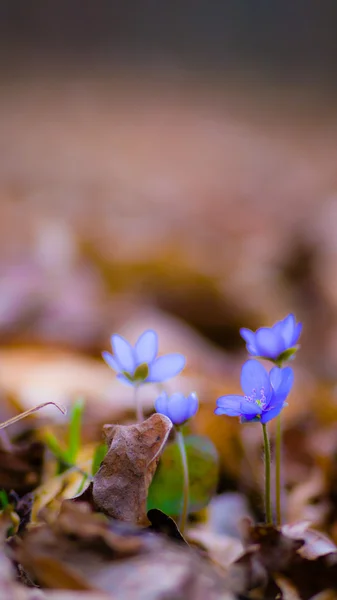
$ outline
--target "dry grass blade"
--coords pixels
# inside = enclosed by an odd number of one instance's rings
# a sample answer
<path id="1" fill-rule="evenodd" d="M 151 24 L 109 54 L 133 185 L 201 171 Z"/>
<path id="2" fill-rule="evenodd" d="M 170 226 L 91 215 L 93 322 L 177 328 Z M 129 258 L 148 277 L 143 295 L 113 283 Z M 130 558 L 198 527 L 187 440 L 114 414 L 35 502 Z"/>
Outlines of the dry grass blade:
<path id="1" fill-rule="evenodd" d="M 13 424 L 17 422 L 38 411 L 46 406 L 51 405 L 55 406 L 62 414 L 66 414 L 66 409 L 59 404 L 55 402 L 50 401 L 38 405 L 19 414 L 15 416 L 0 424 L 0 430 L 4 429 Z"/>

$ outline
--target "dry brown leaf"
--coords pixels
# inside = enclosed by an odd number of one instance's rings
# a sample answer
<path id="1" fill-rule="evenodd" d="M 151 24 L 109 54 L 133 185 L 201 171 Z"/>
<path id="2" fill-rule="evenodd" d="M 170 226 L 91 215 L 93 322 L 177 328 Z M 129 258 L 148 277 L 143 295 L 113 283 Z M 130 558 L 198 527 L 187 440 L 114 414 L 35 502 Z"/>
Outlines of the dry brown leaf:
<path id="1" fill-rule="evenodd" d="M 32 527 L 13 548 L 15 558 L 38 584 L 52 588 L 107 592 L 115 600 L 162 600 L 163 598 L 191 600 L 233 600 L 231 594 L 225 595 L 225 581 L 219 572 L 184 545 L 174 543 L 164 537 L 130 525 L 109 521 L 102 515 L 91 512 L 89 505 L 65 501 L 60 514 L 54 523 Z"/>
<path id="2" fill-rule="evenodd" d="M 220 566 L 226 568 L 243 553 L 243 546 L 239 539 L 222 534 L 218 534 L 213 531 L 206 525 L 199 525 L 196 527 L 190 528 L 187 533 L 187 540 L 190 542 L 194 542 L 201 543 L 206 549 L 211 559 Z"/>
<path id="3" fill-rule="evenodd" d="M 156 469 L 162 451 L 172 428 L 172 422 L 162 414 L 154 414 L 148 419 L 141 423 L 127 426 L 119 425 L 105 425 L 104 430 L 109 449 L 101 466 L 94 478 L 92 490 L 94 503 L 98 510 L 116 519 L 142 525 L 149 524 L 146 514 L 146 501 L 149 487 Z"/>
<path id="4" fill-rule="evenodd" d="M 106 518 L 102 515 L 92 513 L 89 505 L 82 503 L 73 503 L 69 501 L 65 501 L 55 522 L 49 525 L 45 524 L 34 527 L 25 535 L 23 541 L 16 539 L 13 550 L 16 558 L 32 578 L 36 578 L 41 586 L 59 589 L 92 590 L 92 586 L 82 575 L 80 570 L 76 569 L 79 561 L 84 567 L 87 561 L 97 566 L 100 561 L 126 557 L 138 553 L 142 547 L 140 538 L 133 536 L 124 537 L 115 532 L 110 530 Z"/>

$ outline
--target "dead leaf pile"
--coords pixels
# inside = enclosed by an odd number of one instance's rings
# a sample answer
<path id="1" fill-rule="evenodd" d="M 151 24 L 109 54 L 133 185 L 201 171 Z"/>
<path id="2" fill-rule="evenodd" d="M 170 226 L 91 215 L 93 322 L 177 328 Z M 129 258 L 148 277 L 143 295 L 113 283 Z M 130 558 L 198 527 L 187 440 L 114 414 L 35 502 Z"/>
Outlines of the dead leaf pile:
<path id="1" fill-rule="evenodd" d="M 163 598 L 200 600 L 207 598 L 216 600 L 233 598 L 230 594 L 226 597 L 224 580 L 220 573 L 207 562 L 202 560 L 196 553 L 146 530 L 137 529 L 133 526 L 110 521 L 104 515 L 91 512 L 91 508 L 88 504 L 65 501 L 58 517 L 54 523 L 46 523 L 31 529 L 22 540 L 16 540 L 12 550 L 16 560 L 21 564 L 32 580 L 39 585 L 48 588 L 95 591 L 105 591 L 112 599 L 157 600 Z"/>
<path id="2" fill-rule="evenodd" d="M 34 491 L 23 496 L 13 491 L 8 496 L 10 503 L 2 512 L 0 522 L 3 542 L 0 546 L 0 600 L 153 600 L 282 600 L 296 598 L 311 600 L 315 595 L 329 590 L 337 595 L 337 549 L 330 539 L 310 529 L 307 523 L 298 523 L 280 530 L 270 526 L 253 526 L 248 519 L 241 520 L 239 526 L 242 542 L 232 533 L 214 529 L 214 519 L 189 530 L 184 538 L 173 520 L 158 509 L 146 510 L 148 490 L 172 428 L 172 422 L 163 415 L 155 414 L 141 424 L 125 425 L 107 425 L 103 428 L 109 450 L 91 483 L 81 494 L 59 502 L 57 511 L 47 507 L 34 512 Z"/>

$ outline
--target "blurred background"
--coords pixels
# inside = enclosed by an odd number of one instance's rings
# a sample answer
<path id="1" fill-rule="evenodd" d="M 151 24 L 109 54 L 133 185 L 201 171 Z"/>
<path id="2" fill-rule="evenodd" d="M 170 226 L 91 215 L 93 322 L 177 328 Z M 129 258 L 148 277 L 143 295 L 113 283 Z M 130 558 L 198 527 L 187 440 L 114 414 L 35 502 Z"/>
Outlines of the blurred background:
<path id="1" fill-rule="evenodd" d="M 337 369 L 337 121 L 336 103 L 337 41 L 337 3 L 331 2 L 207 0 L 161 2 L 6 1 L 0 7 L 0 384 L 4 400 L 2 417 L 11 412 L 12 400 L 25 408 L 50 398 L 68 404 L 79 392 L 92 401 L 92 413 L 99 422 L 119 418 L 132 405 L 129 390 L 120 385 L 99 356 L 114 332 L 124 333 L 132 343 L 147 326 L 159 331 L 162 351 L 185 351 L 189 363 L 184 376 L 168 386 L 198 390 L 203 406 L 197 427 L 211 436 L 223 454 L 223 487 L 236 487 L 238 456 L 237 421 L 213 417 L 216 396 L 238 390 L 240 366 L 247 355 L 238 328 L 269 325 L 292 311 L 305 326 L 295 364 L 296 382 L 294 398 L 286 412 L 289 486 L 313 479 L 314 511 L 326 472 L 322 467 L 326 456 L 335 456 L 337 407 L 335 384 Z M 246 444 L 255 443 L 256 427 L 240 428 Z M 151 408 L 155 392 L 149 391 L 144 399 Z"/>

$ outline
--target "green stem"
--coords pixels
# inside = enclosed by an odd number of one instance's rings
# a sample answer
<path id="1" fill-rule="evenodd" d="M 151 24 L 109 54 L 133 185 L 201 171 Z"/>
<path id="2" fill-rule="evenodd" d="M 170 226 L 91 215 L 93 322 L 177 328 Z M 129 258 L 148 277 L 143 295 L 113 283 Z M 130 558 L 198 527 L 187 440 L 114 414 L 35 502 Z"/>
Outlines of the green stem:
<path id="1" fill-rule="evenodd" d="M 272 516 L 271 500 L 270 485 L 270 479 L 271 459 L 270 446 L 266 424 L 262 424 L 263 431 L 264 447 L 265 471 L 265 506 L 266 520 L 266 524 L 272 524 L 273 521 Z"/>
<path id="2" fill-rule="evenodd" d="M 144 420 L 144 415 L 141 401 L 139 397 L 139 386 L 135 384 L 134 389 L 134 396 L 136 415 L 136 419 L 138 423 L 142 423 Z"/>
<path id="3" fill-rule="evenodd" d="M 182 534 L 183 534 L 186 527 L 188 515 L 189 495 L 189 474 L 188 467 L 187 456 L 183 433 L 179 427 L 176 427 L 176 432 L 178 445 L 181 457 L 182 466 L 183 472 L 183 500 L 182 509 L 179 522 L 179 527 Z"/>
<path id="4" fill-rule="evenodd" d="M 275 447 L 275 485 L 276 507 L 276 522 L 279 527 L 281 524 L 281 463 L 282 441 L 282 433 L 281 414 L 279 414 L 276 420 Z M 283 364 L 282 360 L 280 360 L 275 363 L 279 368 L 282 368 Z"/>
<path id="5" fill-rule="evenodd" d="M 276 498 L 276 521 L 278 526 L 282 525 L 281 524 L 281 460 L 282 438 L 281 413 L 279 414 L 276 421 L 276 427 L 275 450 L 275 476 Z"/>

